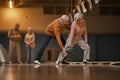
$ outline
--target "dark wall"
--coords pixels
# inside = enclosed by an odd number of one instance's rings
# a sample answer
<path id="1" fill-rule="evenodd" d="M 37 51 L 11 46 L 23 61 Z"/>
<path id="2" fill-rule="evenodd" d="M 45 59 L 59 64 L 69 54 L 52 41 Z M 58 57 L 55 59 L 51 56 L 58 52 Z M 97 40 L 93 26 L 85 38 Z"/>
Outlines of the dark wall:
<path id="1" fill-rule="evenodd" d="M 120 35 L 88 35 L 89 43 L 91 50 L 90 54 L 91 56 L 91 60 L 96 61 L 120 61 Z M 67 60 L 72 61 L 82 61 L 83 53 L 82 49 L 77 46 L 75 46 L 74 49 L 74 54 L 68 57 Z M 5 34 L 1 33 L 0 36 L 0 44 L 1 44 L 6 48 L 7 52 L 9 48 L 9 41 L 7 37 L 7 34 Z M 36 34 L 36 54 L 41 44 L 42 40 L 43 34 Z M 24 42 L 24 35 L 23 33 L 23 38 L 21 42 L 22 56 L 23 56 L 22 59 L 25 60 L 26 52 L 26 50 Z M 56 40 L 55 39 L 51 39 L 51 40 L 47 47 L 53 48 L 57 48 L 55 47 L 59 48 L 59 47 Z M 62 35 L 64 38 L 65 40 L 67 37 L 67 35 Z M 44 56 L 41 58 L 44 59 Z"/>
<path id="2" fill-rule="evenodd" d="M 99 35 L 101 36 L 97 36 L 96 39 L 96 44 L 97 42 L 96 47 L 96 54 L 97 52 L 96 56 L 96 60 L 110 60 L 108 61 L 112 60 L 116 61 L 120 61 L 120 35 L 109 35 L 105 36 L 103 35 Z"/>

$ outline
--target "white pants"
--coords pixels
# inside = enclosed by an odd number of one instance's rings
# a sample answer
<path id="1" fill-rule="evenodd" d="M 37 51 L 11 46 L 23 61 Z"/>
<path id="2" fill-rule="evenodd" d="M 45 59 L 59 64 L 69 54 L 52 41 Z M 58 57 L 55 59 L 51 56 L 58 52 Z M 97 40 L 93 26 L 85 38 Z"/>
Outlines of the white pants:
<path id="1" fill-rule="evenodd" d="M 86 60 L 88 60 L 90 57 L 90 47 L 87 42 L 86 44 L 85 42 L 82 38 L 82 37 L 78 40 L 73 40 L 72 45 L 73 48 L 75 44 L 76 45 L 77 45 L 82 48 L 84 52 L 83 61 Z M 66 56 L 63 55 L 65 54 L 61 52 L 59 55 L 59 56 L 56 62 L 62 62 Z M 65 49 L 68 45 L 69 37 L 68 37 L 65 47 Z"/>

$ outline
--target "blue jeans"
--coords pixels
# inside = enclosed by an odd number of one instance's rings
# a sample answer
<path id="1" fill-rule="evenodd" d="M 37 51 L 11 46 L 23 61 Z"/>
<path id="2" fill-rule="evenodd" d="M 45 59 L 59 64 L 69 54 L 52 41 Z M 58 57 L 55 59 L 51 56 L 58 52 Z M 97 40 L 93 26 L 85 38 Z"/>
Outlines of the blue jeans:
<path id="1" fill-rule="evenodd" d="M 57 39 L 55 37 L 45 34 L 44 34 L 42 42 L 43 43 L 39 45 L 41 45 L 38 51 L 37 58 L 36 56 L 35 60 L 40 60 L 42 55 L 43 55 L 43 53 L 49 42 L 52 38 L 53 38 Z M 63 44 L 63 46 L 64 46 L 66 42 L 65 41 L 61 36 L 61 40 Z"/>
<path id="2" fill-rule="evenodd" d="M 35 49 L 30 47 L 26 47 L 27 55 L 27 63 L 33 63 L 35 56 Z"/>

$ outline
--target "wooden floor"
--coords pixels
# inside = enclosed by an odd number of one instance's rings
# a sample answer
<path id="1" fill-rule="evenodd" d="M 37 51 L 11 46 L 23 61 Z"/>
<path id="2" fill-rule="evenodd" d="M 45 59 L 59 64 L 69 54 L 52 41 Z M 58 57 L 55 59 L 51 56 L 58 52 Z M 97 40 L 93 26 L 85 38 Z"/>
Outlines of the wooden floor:
<path id="1" fill-rule="evenodd" d="M 4 64 L 0 65 L 0 80 L 120 80 L 120 65 L 112 65 L 105 63 L 107 64 L 100 64 L 102 63 L 96 64 L 87 64 L 77 63 L 73 63 L 65 65 L 61 64 L 59 65 L 55 65 L 55 63 L 51 62 L 47 63 L 42 63 L 41 65 L 29 64 Z"/>

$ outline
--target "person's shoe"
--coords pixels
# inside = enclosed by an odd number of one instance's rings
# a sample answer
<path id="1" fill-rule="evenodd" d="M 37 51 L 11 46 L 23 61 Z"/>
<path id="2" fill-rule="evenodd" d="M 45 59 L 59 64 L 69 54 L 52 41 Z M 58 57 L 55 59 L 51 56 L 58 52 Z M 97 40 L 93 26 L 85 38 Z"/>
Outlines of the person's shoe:
<path id="1" fill-rule="evenodd" d="M 41 65 L 38 64 L 34 65 L 34 69 L 35 67 L 36 69 L 40 67 L 40 66 Z"/>
<path id="2" fill-rule="evenodd" d="M 84 60 L 83 63 L 85 64 L 89 64 L 90 62 L 86 60 Z"/>
<path id="3" fill-rule="evenodd" d="M 35 59 L 34 64 L 39 64 L 40 66 L 40 63 L 37 59 L 36 61 Z"/>
<path id="4" fill-rule="evenodd" d="M 63 59 L 62 64 L 70 64 L 68 61 L 64 60 Z"/>
<path id="5" fill-rule="evenodd" d="M 12 64 L 11 60 L 10 62 L 9 60 L 8 64 Z"/>
<path id="6" fill-rule="evenodd" d="M 57 61 L 55 63 L 56 65 L 60 65 L 58 64 L 61 62 Z"/>
<path id="7" fill-rule="evenodd" d="M 23 64 L 23 62 L 22 61 L 18 61 L 19 64 Z"/>
<path id="8" fill-rule="evenodd" d="M 111 62 L 110 65 L 120 65 L 120 62 Z"/>

